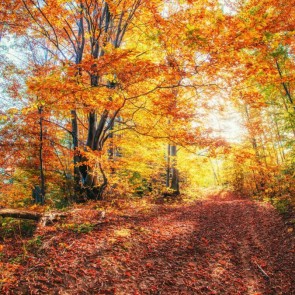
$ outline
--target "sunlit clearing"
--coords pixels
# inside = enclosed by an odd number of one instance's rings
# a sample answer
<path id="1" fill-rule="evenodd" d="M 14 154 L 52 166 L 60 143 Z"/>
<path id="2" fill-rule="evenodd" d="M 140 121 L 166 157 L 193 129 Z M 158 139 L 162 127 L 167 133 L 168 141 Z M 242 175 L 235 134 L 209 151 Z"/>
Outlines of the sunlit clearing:
<path id="1" fill-rule="evenodd" d="M 245 135 L 245 130 L 243 129 L 242 120 L 241 116 L 233 109 L 224 113 L 216 112 L 212 112 L 209 116 L 209 123 L 208 121 L 209 126 L 211 126 L 214 131 L 213 134 L 217 136 L 219 136 L 225 139 L 226 141 L 236 143 L 242 142 L 243 135 Z"/>

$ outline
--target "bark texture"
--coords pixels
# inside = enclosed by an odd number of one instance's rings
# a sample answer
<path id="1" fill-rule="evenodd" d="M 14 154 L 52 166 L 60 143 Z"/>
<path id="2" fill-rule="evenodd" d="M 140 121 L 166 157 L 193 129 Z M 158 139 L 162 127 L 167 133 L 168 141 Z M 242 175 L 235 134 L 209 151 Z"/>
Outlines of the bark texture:
<path id="1" fill-rule="evenodd" d="M 43 215 L 40 213 L 32 211 L 26 211 L 14 209 L 0 209 L 0 216 L 3 217 L 8 217 L 22 219 L 26 219 L 39 221 Z"/>

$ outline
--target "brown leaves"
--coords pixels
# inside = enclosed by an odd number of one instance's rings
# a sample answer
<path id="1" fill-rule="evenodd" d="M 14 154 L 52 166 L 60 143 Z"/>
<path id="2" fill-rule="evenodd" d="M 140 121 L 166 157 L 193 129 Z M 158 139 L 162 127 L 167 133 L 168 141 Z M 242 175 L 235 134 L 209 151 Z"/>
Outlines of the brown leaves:
<path id="1" fill-rule="evenodd" d="M 61 227 L 54 232 L 43 232 L 41 238 L 42 244 L 40 249 L 34 253 L 30 250 L 22 263 L 1 263 L 0 267 L 5 271 L 0 273 L 11 280 L 3 280 L 3 291 L 21 292 L 19 290 L 28 290 L 32 292 L 54 290 L 58 292 L 113 294 L 177 293 L 192 294 L 200 294 L 209 292 L 213 294 L 246 292 L 250 281 L 253 292 L 265 294 L 269 289 L 269 285 L 262 277 L 255 263 L 265 270 L 271 278 L 273 288 L 278 291 L 284 288 L 284 292 L 290 292 L 290 282 L 291 260 L 287 259 L 290 252 L 284 250 L 291 244 L 288 232 L 277 232 L 277 225 L 283 226 L 282 222 L 271 208 L 246 200 L 236 198 L 234 194 L 224 193 L 221 195 L 215 195 L 210 199 L 190 205 L 153 205 L 149 208 L 132 206 L 126 207 L 124 213 L 109 212 L 105 223 L 94 228 L 91 232 L 78 234 L 73 231 Z M 3 246 L 2 253 L 6 262 L 8 252 L 12 258 L 13 252 L 22 249 L 22 245 L 8 243 Z M 84 222 L 95 210 L 89 208 L 77 211 L 77 219 Z M 280 274 L 274 271 L 278 268 L 282 270 Z M 16 239 L 10 241 L 16 244 Z M 274 240 L 279 242 L 274 244 Z"/>

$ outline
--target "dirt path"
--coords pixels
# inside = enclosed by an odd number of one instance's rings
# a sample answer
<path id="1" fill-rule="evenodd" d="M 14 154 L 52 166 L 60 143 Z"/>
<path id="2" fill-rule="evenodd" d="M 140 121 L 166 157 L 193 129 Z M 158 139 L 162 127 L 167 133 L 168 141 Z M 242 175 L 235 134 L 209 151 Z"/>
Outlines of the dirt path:
<path id="1" fill-rule="evenodd" d="M 290 295 L 295 294 L 294 234 L 290 233 L 278 215 L 270 205 L 237 198 L 227 192 L 206 200 L 183 206 L 158 205 L 148 210 L 126 210 L 122 216 L 113 215 L 102 225 L 85 234 L 69 234 L 69 231 L 61 230 L 45 233 L 42 238 L 43 248 L 28 257 L 25 264 L 15 271 L 16 280 L 13 286 L 4 285 L 3 292 L 10 294 L 141 294 L 237 294 L 271 294 L 276 295 L 283 294 Z"/>

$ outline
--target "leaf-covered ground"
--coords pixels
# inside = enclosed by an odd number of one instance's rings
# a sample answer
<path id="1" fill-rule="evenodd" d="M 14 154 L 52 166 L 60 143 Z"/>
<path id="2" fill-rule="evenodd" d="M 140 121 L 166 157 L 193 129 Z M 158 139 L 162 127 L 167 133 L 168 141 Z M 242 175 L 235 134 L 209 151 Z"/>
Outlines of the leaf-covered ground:
<path id="1" fill-rule="evenodd" d="M 93 209 L 79 212 L 86 218 L 78 225 L 72 220 L 39 230 L 31 240 L 12 240 L 1 241 L 0 280 L 3 294 L 160 294 L 271 294 L 275 295 L 284 294 L 288 295 L 295 294 L 295 264 L 294 233 L 284 223 L 281 218 L 270 205 L 236 197 L 229 193 L 224 193 L 190 204 L 167 205 L 163 204 L 146 207 L 130 207 L 120 211 L 107 212 L 106 219 L 94 226 L 84 221 L 96 219 Z"/>

